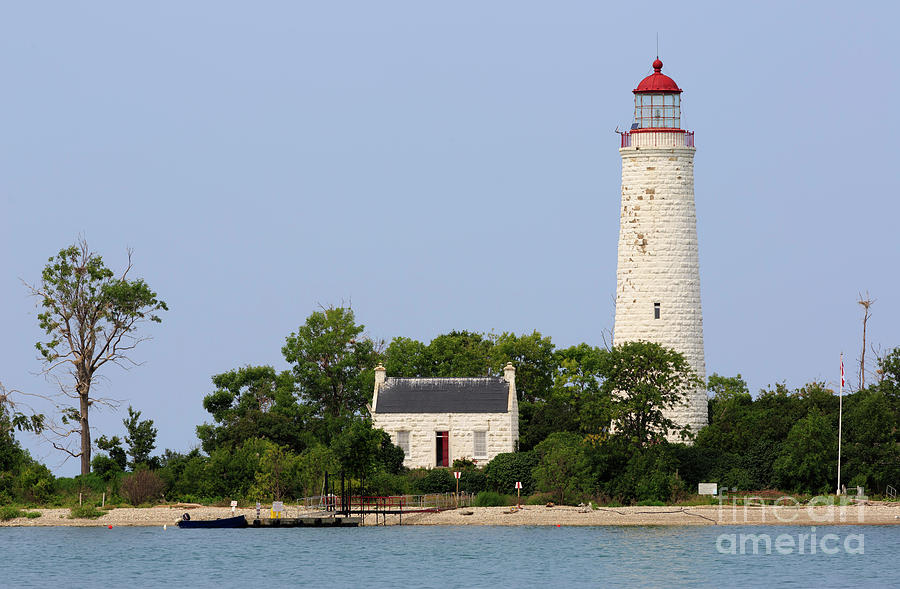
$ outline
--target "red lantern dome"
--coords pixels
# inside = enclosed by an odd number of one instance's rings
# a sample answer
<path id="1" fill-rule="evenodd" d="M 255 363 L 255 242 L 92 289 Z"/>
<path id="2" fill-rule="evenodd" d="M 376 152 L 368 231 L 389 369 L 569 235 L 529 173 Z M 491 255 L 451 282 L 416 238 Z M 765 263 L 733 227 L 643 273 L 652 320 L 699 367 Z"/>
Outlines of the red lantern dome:
<path id="1" fill-rule="evenodd" d="M 657 58 L 652 65 L 654 73 L 644 78 L 633 92 L 636 93 L 681 93 L 682 91 L 677 85 L 673 79 L 660 72 L 663 66 L 662 61 Z"/>

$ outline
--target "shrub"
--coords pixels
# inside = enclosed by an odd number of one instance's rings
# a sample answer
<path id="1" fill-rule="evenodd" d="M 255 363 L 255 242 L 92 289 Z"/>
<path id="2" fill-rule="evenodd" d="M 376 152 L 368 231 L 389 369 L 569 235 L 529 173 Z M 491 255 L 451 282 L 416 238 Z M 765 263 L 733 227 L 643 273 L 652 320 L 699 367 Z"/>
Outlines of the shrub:
<path id="1" fill-rule="evenodd" d="M 429 471 L 418 483 L 418 491 L 424 494 L 435 493 L 450 493 L 455 491 L 456 485 L 455 478 L 448 469 L 442 468 L 436 468 Z"/>
<path id="2" fill-rule="evenodd" d="M 638 502 L 637 505 L 640 506 L 663 506 L 666 504 L 661 501 L 647 499 L 649 500 L 643 500 Z"/>
<path id="3" fill-rule="evenodd" d="M 515 491 L 515 483 L 519 481 L 523 484 L 522 494 L 531 494 L 534 489 L 532 477 L 532 471 L 537 463 L 537 457 L 531 452 L 519 452 L 517 453 L 503 453 L 496 456 L 489 462 L 484 471 L 489 489 L 502 492 L 507 491 Z"/>
<path id="4" fill-rule="evenodd" d="M 553 501 L 555 499 L 551 493 L 536 493 L 526 498 L 525 503 L 527 505 L 545 505 L 548 503 Z"/>
<path id="5" fill-rule="evenodd" d="M 5 506 L 0 508 L 0 521 L 5 521 L 25 516 L 24 512 L 18 508 L 13 506 Z"/>
<path id="6" fill-rule="evenodd" d="M 97 454 L 91 461 L 92 473 L 107 481 L 111 480 L 122 471 L 117 461 L 104 454 Z"/>
<path id="7" fill-rule="evenodd" d="M 306 449 L 299 457 L 299 472 L 302 494 L 307 497 L 319 495 L 323 491 L 324 478 L 326 473 L 334 474 L 340 472 L 340 463 L 336 454 L 328 446 L 320 445 Z"/>
<path id="8" fill-rule="evenodd" d="M 677 467 L 677 461 L 673 455 L 672 446 L 666 443 L 639 450 L 629 457 L 624 469 L 605 485 L 605 494 L 628 502 L 651 500 L 661 502 L 668 501 L 681 492 L 681 480 L 673 477 Z"/>
<path id="9" fill-rule="evenodd" d="M 468 470 L 477 468 L 477 464 L 472 460 L 464 457 L 465 458 L 458 458 L 453 460 L 452 467 L 453 470 Z"/>
<path id="10" fill-rule="evenodd" d="M 121 493 L 131 504 L 135 506 L 160 497 L 164 489 L 164 484 L 161 478 L 154 472 L 147 470 L 138 470 L 131 475 L 123 479 L 121 487 Z"/>
<path id="11" fill-rule="evenodd" d="M 747 491 L 754 488 L 754 483 L 751 475 L 745 468 L 735 467 L 729 470 L 719 477 L 719 485 L 723 488 L 728 488 L 737 489 L 741 491 Z"/>
<path id="12" fill-rule="evenodd" d="M 32 462 L 25 468 L 23 468 L 16 482 L 16 487 L 20 490 L 18 494 L 29 501 L 44 502 L 51 496 L 55 489 L 56 480 L 47 467 L 42 464 L 36 462 Z"/>
<path id="13" fill-rule="evenodd" d="M 407 494 L 409 485 L 406 477 L 402 475 L 391 474 L 383 471 L 378 471 L 365 482 L 364 492 L 368 495 L 377 496 L 386 496 Z"/>
<path id="14" fill-rule="evenodd" d="M 381 467 L 388 473 L 394 475 L 402 473 L 403 469 L 403 463 L 405 459 L 405 453 L 400 447 L 393 444 L 390 435 L 383 430 L 379 429 L 381 440 L 380 442 L 381 446 L 378 458 Z"/>
<path id="15" fill-rule="evenodd" d="M 471 494 L 476 494 L 487 489 L 487 479 L 483 471 L 478 469 L 472 469 L 470 470 L 463 470 L 460 477 L 459 486 L 460 491 Z"/>
<path id="16" fill-rule="evenodd" d="M 98 510 L 93 506 L 83 505 L 85 506 L 73 507 L 71 508 L 69 518 L 72 519 L 95 519 L 104 515 L 106 512 Z"/>
<path id="17" fill-rule="evenodd" d="M 29 511 L 24 514 L 26 518 L 31 519 L 39 518 L 42 514 L 41 512 L 37 511 Z"/>
<path id="18" fill-rule="evenodd" d="M 566 500 L 586 491 L 590 484 L 589 466 L 585 457 L 581 435 L 569 432 L 557 432 L 552 434 L 536 446 L 533 452 L 538 458 L 538 463 L 531 473 L 538 491 L 554 493 L 557 502 L 564 504 Z"/>
<path id="19" fill-rule="evenodd" d="M 477 507 L 482 507 L 505 506 L 507 503 L 506 497 L 498 493 L 489 491 L 485 491 L 478 493 L 474 500 L 473 505 Z"/>

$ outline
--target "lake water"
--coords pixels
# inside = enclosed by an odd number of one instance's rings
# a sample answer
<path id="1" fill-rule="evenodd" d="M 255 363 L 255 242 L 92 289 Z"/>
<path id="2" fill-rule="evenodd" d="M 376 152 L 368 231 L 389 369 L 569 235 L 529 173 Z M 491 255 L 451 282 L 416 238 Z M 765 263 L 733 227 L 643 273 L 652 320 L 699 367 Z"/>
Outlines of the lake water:
<path id="1" fill-rule="evenodd" d="M 489 587 L 499 589 L 522 587 L 645 587 L 668 586 L 764 587 L 900 587 L 900 526 L 849 526 L 805 528 L 799 526 L 619 527 L 439 527 L 405 526 L 338 529 L 164 530 L 160 528 L 0 528 L 0 586 L 9 587 L 241 587 Z M 757 534 L 740 546 L 740 534 Z M 815 533 L 816 553 L 810 555 L 810 539 Z M 800 554 L 798 534 L 808 534 Z M 787 553 L 788 541 L 778 535 L 793 537 L 793 549 Z M 765 553 L 765 536 L 770 538 L 770 553 Z"/>

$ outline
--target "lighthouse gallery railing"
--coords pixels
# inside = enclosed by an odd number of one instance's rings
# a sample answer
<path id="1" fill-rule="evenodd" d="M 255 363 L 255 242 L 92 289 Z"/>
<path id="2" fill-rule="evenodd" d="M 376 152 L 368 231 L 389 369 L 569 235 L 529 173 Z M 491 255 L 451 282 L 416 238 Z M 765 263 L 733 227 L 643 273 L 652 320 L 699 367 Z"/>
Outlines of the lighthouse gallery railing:
<path id="1" fill-rule="evenodd" d="M 620 132 L 622 148 L 631 147 L 694 147 L 694 132 L 675 129 L 642 129 L 638 130 Z"/>

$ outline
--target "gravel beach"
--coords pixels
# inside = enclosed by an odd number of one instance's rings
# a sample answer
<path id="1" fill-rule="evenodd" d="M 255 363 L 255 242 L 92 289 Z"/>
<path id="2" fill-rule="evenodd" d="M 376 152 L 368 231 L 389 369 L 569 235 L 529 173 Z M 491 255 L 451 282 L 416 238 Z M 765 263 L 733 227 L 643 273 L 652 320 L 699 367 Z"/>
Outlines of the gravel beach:
<path id="1" fill-rule="evenodd" d="M 845 525 L 900 524 L 900 503 L 873 503 L 868 505 L 837 507 L 816 506 L 745 507 L 731 504 L 687 507 L 674 506 L 598 508 L 559 506 L 524 506 L 519 509 L 504 507 L 480 507 L 462 508 L 433 513 L 409 513 L 402 516 L 402 525 L 599 526 L 636 526 L 733 525 Z M 21 526 L 172 526 L 187 512 L 194 521 L 231 517 L 231 509 L 227 507 L 208 507 L 189 504 L 145 508 L 115 508 L 96 519 L 69 519 L 69 509 L 32 509 L 41 513 L 36 519 L 18 518 L 0 522 L 0 527 Z M 323 512 L 288 506 L 284 517 L 321 517 Z M 246 516 L 250 521 L 256 517 L 256 509 L 237 509 L 236 514 Z M 362 525 L 375 525 L 375 515 L 367 515 Z M 387 516 L 387 525 L 399 524 L 397 516 Z M 263 509 L 262 517 L 268 517 L 268 511 Z"/>

